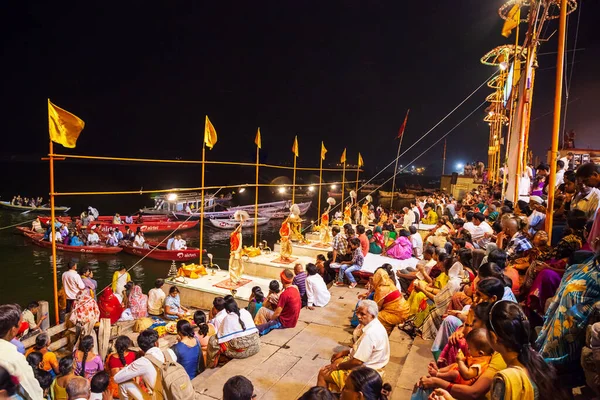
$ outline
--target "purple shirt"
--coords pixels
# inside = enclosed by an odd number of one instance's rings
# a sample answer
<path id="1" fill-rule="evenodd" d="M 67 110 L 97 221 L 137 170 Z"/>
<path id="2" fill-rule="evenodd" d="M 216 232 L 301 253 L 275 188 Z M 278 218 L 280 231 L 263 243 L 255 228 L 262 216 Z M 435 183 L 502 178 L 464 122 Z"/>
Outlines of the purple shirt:
<path id="1" fill-rule="evenodd" d="M 306 279 L 307 275 L 305 271 L 303 271 L 293 277 L 293 281 L 292 283 L 297 286 L 300 294 L 300 296 L 304 296 L 306 292 Z"/>

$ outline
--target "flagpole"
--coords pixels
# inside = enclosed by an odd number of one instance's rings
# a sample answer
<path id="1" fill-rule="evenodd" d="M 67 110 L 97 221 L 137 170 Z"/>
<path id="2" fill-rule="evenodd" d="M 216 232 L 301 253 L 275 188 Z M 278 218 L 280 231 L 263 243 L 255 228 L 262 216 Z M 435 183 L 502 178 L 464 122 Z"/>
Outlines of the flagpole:
<path id="1" fill-rule="evenodd" d="M 546 218 L 546 230 L 548 233 L 550 243 L 553 228 L 554 186 L 557 168 L 558 149 L 561 119 L 562 93 L 564 65 L 566 30 L 567 0 L 561 0 L 559 25 L 557 61 L 556 76 L 555 101 L 554 106 L 554 117 L 552 134 L 550 164 L 550 173 L 549 177 L 550 187 L 548 191 Z"/>
<path id="2" fill-rule="evenodd" d="M 318 204 L 317 209 L 318 207 L 317 221 L 317 225 L 321 225 L 321 208 L 322 186 L 322 175 L 323 159 L 322 150 L 324 146 L 324 145 L 323 141 L 322 144 L 320 156 L 319 177 L 319 181 L 318 200 Z"/>
<path id="3" fill-rule="evenodd" d="M 54 299 L 55 318 L 57 326 L 60 322 L 58 296 L 57 266 L 56 244 L 55 221 L 55 200 L 54 195 L 55 191 L 54 184 L 54 160 L 53 143 L 50 139 L 49 149 L 50 183 L 50 198 L 51 216 L 50 220 L 51 228 L 51 233 L 53 277 Z"/>
<path id="4" fill-rule="evenodd" d="M 444 139 L 443 157 L 442 173 L 442 177 L 443 176 L 445 172 L 446 154 L 446 145 L 447 147 L 446 139 Z"/>
<path id="5" fill-rule="evenodd" d="M 255 184 L 256 182 L 255 191 L 254 224 L 254 247 L 257 248 L 257 242 L 258 220 L 258 211 L 259 189 L 259 155 L 260 147 L 257 143 L 256 156 L 256 173 Z"/>
<path id="6" fill-rule="evenodd" d="M 404 135 L 403 133 L 400 138 L 399 144 L 397 152 L 397 156 L 395 162 L 395 166 L 393 175 L 393 179 L 390 205 L 390 209 L 394 208 L 393 207 L 393 203 L 395 195 L 395 184 L 396 176 L 398 168 L 398 164 L 400 155 L 401 146 Z"/>
<path id="7" fill-rule="evenodd" d="M 359 182 L 359 178 L 360 168 L 361 167 L 360 163 L 357 163 L 358 166 L 357 171 L 356 181 L 355 190 L 357 198 L 358 199 Z M 359 152 L 359 161 L 361 157 L 360 153 Z"/>
<path id="8" fill-rule="evenodd" d="M 205 192 L 204 188 L 205 182 L 205 150 L 206 146 L 203 140 L 202 151 L 202 163 L 201 182 L 202 190 L 201 188 L 200 223 L 199 249 L 200 251 L 200 263 L 202 263 L 203 245 L 203 230 L 204 208 L 204 204 Z"/>
<path id="9" fill-rule="evenodd" d="M 293 181 L 292 186 L 293 184 L 292 191 L 292 204 L 295 204 L 295 194 L 296 176 L 296 171 L 297 157 L 294 153 L 293 172 Z"/>
<path id="10" fill-rule="evenodd" d="M 342 211 L 345 207 L 345 197 L 344 193 L 345 187 L 345 172 L 346 162 L 344 159 L 344 162 L 342 164 L 343 167 L 342 172 L 342 178 L 341 197 L 341 203 Z"/>

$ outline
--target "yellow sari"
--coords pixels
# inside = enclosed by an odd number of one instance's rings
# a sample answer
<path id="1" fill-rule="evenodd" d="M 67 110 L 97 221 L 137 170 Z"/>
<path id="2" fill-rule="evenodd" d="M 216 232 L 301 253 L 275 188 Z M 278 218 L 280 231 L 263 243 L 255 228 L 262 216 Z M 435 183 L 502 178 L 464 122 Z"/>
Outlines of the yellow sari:
<path id="1" fill-rule="evenodd" d="M 420 306 L 422 302 L 428 299 L 426 295 L 422 291 L 418 291 L 413 289 L 407 301 L 409 308 L 409 315 L 414 315 L 420 311 Z M 438 277 L 433 280 L 433 286 L 438 289 L 442 289 L 448 282 L 449 278 L 447 274 L 442 272 Z M 415 281 L 415 283 L 420 282 L 427 283 L 424 281 Z"/>
<path id="2" fill-rule="evenodd" d="M 407 303 L 385 269 L 378 269 L 373 276 L 374 300 L 378 305 L 379 310 L 378 319 L 386 329 L 389 336 L 394 327 L 404 322 L 409 314 L 409 308 Z"/>
<path id="3" fill-rule="evenodd" d="M 534 400 L 539 396 L 536 396 L 536 392 L 526 371 L 520 367 L 510 367 L 498 372 L 495 376 L 490 394 L 492 399 L 516 400 Z"/>

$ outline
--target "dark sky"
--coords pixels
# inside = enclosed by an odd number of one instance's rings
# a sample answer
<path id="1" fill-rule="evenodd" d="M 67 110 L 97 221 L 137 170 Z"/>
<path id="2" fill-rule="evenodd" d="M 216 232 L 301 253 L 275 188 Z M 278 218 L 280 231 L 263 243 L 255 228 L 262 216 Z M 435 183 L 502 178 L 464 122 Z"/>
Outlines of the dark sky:
<path id="1" fill-rule="evenodd" d="M 86 125 L 74 153 L 86 154 L 199 159 L 205 114 L 209 115 L 218 132 L 220 141 L 208 157 L 217 160 L 253 160 L 255 127 L 261 127 L 265 160 L 274 163 L 290 163 L 293 135 L 300 137 L 300 165 L 317 166 L 320 141 L 325 140 L 331 162 L 347 147 L 350 162 L 360 150 L 368 168 L 382 167 L 396 156 L 395 136 L 408 107 L 411 111 L 403 147 L 407 148 L 494 72 L 492 68 L 481 65 L 478 59 L 491 48 L 509 41 L 500 35 L 502 21 L 496 12 L 501 1 L 364 2 L 352 1 L 314 2 L 230 2 L 217 6 L 198 1 L 57 2 L 9 1 L 1 6 L 3 143 L 0 155 L 42 155 L 48 150 L 46 98 L 84 118 Z M 597 18 L 600 8 L 598 0 L 585 0 L 580 26 L 577 57 L 572 83 L 567 127 L 577 130 L 577 144 L 600 148 L 600 116 L 598 112 L 600 44 Z M 531 136 L 534 153 L 543 155 L 550 142 L 556 55 L 540 56 Z M 488 128 L 481 109 L 449 136 L 448 163 L 487 158 Z M 401 164 L 411 160 L 473 110 L 491 91 L 485 87 L 401 160 Z M 416 164 L 441 169 L 441 143 Z M 577 16 L 576 12 L 569 18 L 569 45 L 572 49 Z M 541 47 L 540 53 L 557 51 L 555 38 Z M 548 27 L 547 36 L 557 27 L 557 21 Z"/>

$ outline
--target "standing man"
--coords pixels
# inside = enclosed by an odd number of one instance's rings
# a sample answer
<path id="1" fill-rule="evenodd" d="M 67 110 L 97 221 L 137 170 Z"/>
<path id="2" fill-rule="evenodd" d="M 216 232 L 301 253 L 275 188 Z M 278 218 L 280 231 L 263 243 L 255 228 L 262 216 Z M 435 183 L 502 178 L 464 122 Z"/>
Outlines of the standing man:
<path id="1" fill-rule="evenodd" d="M 332 228 L 332 232 L 333 240 L 332 244 L 333 254 L 333 262 L 338 263 L 344 260 L 346 256 L 348 246 L 346 237 L 340 233 L 340 229 L 338 225 L 334 225 Z"/>
<path id="2" fill-rule="evenodd" d="M 77 263 L 73 260 L 68 263 L 68 270 L 62 274 L 62 282 L 66 297 L 66 301 L 67 305 L 66 311 L 67 313 L 71 312 L 73 303 L 80 291 L 85 290 L 85 285 L 80 276 L 77 272 Z"/>

